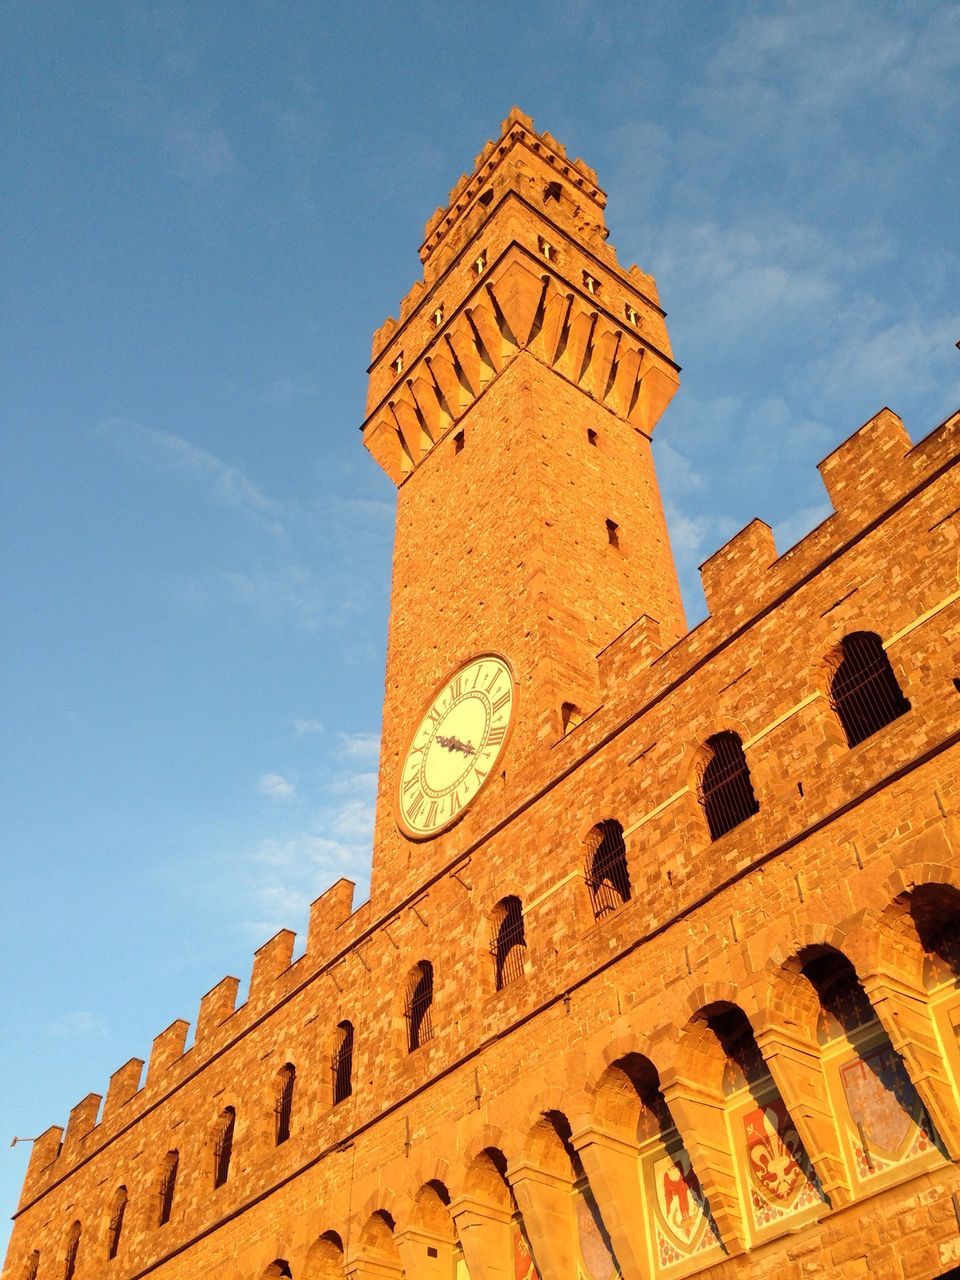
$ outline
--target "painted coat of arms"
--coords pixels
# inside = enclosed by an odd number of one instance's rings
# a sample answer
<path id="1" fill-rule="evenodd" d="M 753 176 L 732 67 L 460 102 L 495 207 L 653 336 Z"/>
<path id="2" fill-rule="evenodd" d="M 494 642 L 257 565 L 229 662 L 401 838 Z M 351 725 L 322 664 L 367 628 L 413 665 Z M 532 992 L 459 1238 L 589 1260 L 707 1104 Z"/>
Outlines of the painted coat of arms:
<path id="1" fill-rule="evenodd" d="M 680 1149 L 655 1162 L 653 1171 L 660 1219 L 676 1243 L 682 1247 L 683 1253 L 691 1253 L 701 1244 L 708 1222 L 702 1189 L 686 1150 Z"/>
<path id="2" fill-rule="evenodd" d="M 917 1121 L 918 1098 L 900 1058 L 888 1044 L 881 1046 L 844 1064 L 840 1073 L 847 1104 L 855 1126 L 862 1131 L 872 1151 L 880 1153 L 890 1159 L 896 1159 L 902 1154 L 906 1141 Z"/>
<path id="3" fill-rule="evenodd" d="M 782 1101 L 777 1099 L 746 1113 L 743 1118 L 750 1177 L 762 1197 L 785 1205 L 791 1202 L 807 1180 L 800 1162 L 803 1158 L 801 1141 Z"/>

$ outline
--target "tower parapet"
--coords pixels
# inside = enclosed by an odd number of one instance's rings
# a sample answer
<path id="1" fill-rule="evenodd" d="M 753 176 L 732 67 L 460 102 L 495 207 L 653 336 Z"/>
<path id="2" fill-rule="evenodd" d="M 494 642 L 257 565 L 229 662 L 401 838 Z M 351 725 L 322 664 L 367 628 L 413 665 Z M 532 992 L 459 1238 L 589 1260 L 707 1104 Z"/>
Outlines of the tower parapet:
<path id="1" fill-rule="evenodd" d="M 649 435 L 677 387 L 678 376 L 653 278 L 633 266 L 624 271 L 608 241 L 603 209 L 607 200 L 588 165 L 567 158 L 564 148 L 548 134 L 537 134 L 529 117 L 514 109 L 503 123 L 501 137 L 484 148 L 471 175 L 463 175 L 450 193 L 450 203 L 430 218 L 420 253 L 425 273 L 402 302 L 399 323 L 390 317 L 374 335 L 364 442 L 391 477 L 400 484 L 522 349 L 526 349 L 604 406 Z"/>

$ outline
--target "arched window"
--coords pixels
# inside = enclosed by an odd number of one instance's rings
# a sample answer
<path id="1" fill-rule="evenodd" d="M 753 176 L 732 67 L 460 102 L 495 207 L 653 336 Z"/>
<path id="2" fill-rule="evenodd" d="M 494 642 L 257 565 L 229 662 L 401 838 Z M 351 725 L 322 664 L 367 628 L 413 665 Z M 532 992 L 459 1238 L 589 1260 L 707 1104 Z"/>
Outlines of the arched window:
<path id="1" fill-rule="evenodd" d="M 337 1037 L 332 1066 L 333 1088 L 333 1101 L 334 1105 L 344 1100 L 353 1093 L 352 1079 L 354 1032 L 352 1024 L 348 1021 L 342 1021 L 337 1028 Z"/>
<path id="2" fill-rule="evenodd" d="M 830 688 L 831 699 L 851 748 L 909 710 L 910 704 L 901 691 L 879 636 L 869 632 L 854 632 L 841 639 L 841 659 L 833 675 Z"/>
<path id="3" fill-rule="evenodd" d="M 734 732 L 724 731 L 709 738 L 706 744 L 712 752 L 700 779 L 700 801 L 706 816 L 712 840 L 718 838 L 759 811 L 741 741 Z"/>
<path id="4" fill-rule="evenodd" d="M 162 1226 L 170 1220 L 174 1199 L 179 1163 L 179 1154 L 177 1150 L 172 1150 L 167 1153 L 162 1167 L 158 1191 L 159 1204 L 158 1211 L 158 1226 Z"/>
<path id="5" fill-rule="evenodd" d="M 232 1150 L 236 1116 L 235 1109 L 229 1105 L 221 1114 L 218 1119 L 214 1137 L 214 1186 L 219 1187 L 225 1184 L 228 1179 Z"/>
<path id="6" fill-rule="evenodd" d="M 64 1270 L 64 1280 L 73 1280 L 75 1275 L 77 1258 L 81 1233 L 81 1225 L 79 1221 L 75 1221 L 71 1227 L 67 1239 Z"/>
<path id="7" fill-rule="evenodd" d="M 127 1206 L 128 1194 L 125 1186 L 120 1186 L 115 1195 L 109 1220 L 107 1241 L 108 1245 L 107 1259 L 116 1258 L 119 1248 L 125 1212 Z"/>
<path id="8" fill-rule="evenodd" d="M 24 1275 L 24 1280 L 37 1280 L 40 1260 L 40 1250 L 34 1250 L 27 1260 Z"/>
<path id="9" fill-rule="evenodd" d="M 587 839 L 587 854 L 586 877 L 595 918 L 599 920 L 631 899 L 631 888 L 626 859 L 626 851 L 622 825 L 616 820 L 604 820 L 593 828 Z"/>
<path id="10" fill-rule="evenodd" d="M 491 944 L 491 952 L 493 957 L 496 989 L 499 990 L 523 975 L 526 953 L 526 944 L 521 900 L 513 895 L 503 899 L 497 906 L 494 913 L 494 934 Z"/>
<path id="11" fill-rule="evenodd" d="M 415 968 L 409 982 L 405 1008 L 408 1034 L 408 1051 L 413 1051 L 433 1038 L 432 1007 L 434 990 L 433 981 L 433 967 L 430 961 L 422 961 Z"/>
<path id="12" fill-rule="evenodd" d="M 287 1062 L 279 1071 L 276 1078 L 274 1107 L 275 1129 L 275 1144 L 279 1145 L 287 1141 L 290 1136 L 294 1090 L 296 1077 L 296 1070 L 293 1064 Z"/>

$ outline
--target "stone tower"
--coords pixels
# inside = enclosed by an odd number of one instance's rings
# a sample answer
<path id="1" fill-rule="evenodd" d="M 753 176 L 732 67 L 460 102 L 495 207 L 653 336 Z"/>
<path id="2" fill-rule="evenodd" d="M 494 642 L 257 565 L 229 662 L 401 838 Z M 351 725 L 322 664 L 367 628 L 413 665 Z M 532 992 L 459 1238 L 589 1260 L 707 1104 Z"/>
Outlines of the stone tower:
<path id="1" fill-rule="evenodd" d="M 677 387 L 678 377 L 654 280 L 634 266 L 624 271 L 607 239 L 605 197 L 592 170 L 514 109 L 498 141 L 487 145 L 428 224 L 420 254 L 425 274 L 374 338 L 363 441 L 399 487 L 373 890 L 376 904 L 401 896 L 493 822 L 533 784 L 553 743 L 600 701 L 596 655 L 642 614 L 654 621 L 665 644 L 679 638 L 686 626 L 651 455 L 650 434 Z M 397 832 L 395 800 L 403 749 L 437 683 L 473 653 L 502 652 L 513 667 L 518 689 L 508 773 L 492 779 L 456 829 L 418 849 Z"/>

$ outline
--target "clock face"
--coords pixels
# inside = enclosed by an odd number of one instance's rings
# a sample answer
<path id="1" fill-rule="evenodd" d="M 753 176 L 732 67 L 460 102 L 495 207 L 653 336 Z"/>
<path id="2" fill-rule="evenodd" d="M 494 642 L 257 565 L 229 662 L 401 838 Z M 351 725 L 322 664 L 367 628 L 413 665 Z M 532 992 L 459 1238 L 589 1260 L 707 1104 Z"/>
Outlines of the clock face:
<path id="1" fill-rule="evenodd" d="M 413 736 L 400 775 L 399 806 L 401 825 L 409 836 L 422 839 L 435 835 L 455 821 L 478 794 L 503 751 L 514 708 L 515 688 L 512 673 L 504 658 L 488 653 L 470 660 L 445 682 L 435 696 Z"/>

